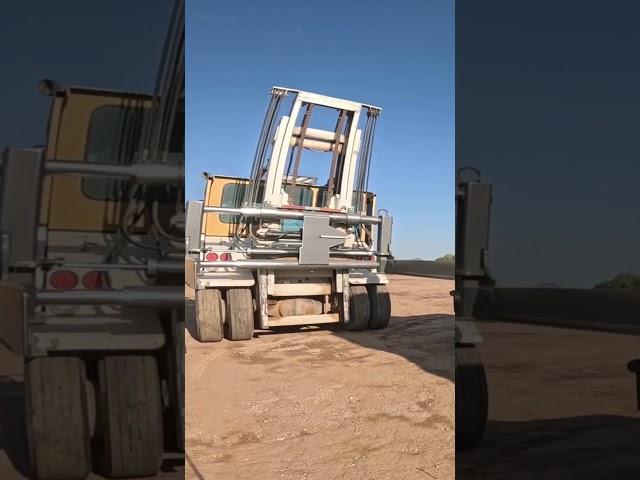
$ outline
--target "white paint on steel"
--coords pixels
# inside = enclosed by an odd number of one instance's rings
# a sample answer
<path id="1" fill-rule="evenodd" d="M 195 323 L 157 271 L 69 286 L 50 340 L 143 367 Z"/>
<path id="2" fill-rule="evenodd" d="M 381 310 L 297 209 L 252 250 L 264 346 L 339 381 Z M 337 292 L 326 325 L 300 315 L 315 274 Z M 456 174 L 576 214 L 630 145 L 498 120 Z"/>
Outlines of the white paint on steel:
<path id="1" fill-rule="evenodd" d="M 282 326 L 310 325 L 315 324 L 340 323 L 339 313 L 330 313 L 328 314 L 306 315 L 279 317 L 271 317 L 269 320 L 269 327 Z"/>
<path id="2" fill-rule="evenodd" d="M 330 295 L 332 292 L 332 288 L 330 283 L 276 283 L 271 294 L 273 297 L 301 296 L 309 296 Z"/>

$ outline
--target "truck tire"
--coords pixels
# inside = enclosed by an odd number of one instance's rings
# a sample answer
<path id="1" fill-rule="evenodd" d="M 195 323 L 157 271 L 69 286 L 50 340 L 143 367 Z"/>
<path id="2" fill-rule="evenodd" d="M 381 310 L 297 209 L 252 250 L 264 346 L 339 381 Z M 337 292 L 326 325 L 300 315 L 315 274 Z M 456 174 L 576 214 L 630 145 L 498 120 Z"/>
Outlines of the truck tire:
<path id="1" fill-rule="evenodd" d="M 150 356 L 110 356 L 100 360 L 98 366 L 99 398 L 98 402 L 99 420 L 99 448 L 101 452 L 101 469 L 105 476 L 113 478 L 155 476 L 160 469 L 163 452 L 163 424 L 161 398 L 161 389 L 156 360 Z"/>
<path id="2" fill-rule="evenodd" d="M 456 445 L 456 451 L 461 451 L 475 447 L 483 437 L 487 421 L 488 403 L 488 395 L 485 372 L 479 355 L 475 346 L 471 345 L 460 346 L 456 345 L 455 350 L 455 392 L 456 400 L 455 407 L 456 425 L 455 429 Z"/>
<path id="3" fill-rule="evenodd" d="M 55 480 L 62 479 L 75 480 L 86 479 L 91 469 L 91 457 L 90 438 L 85 386 L 86 380 L 85 365 L 81 359 L 72 357 L 44 357 L 30 360 L 25 367 L 25 401 L 27 436 L 33 478 L 41 480 Z"/>
<path id="4" fill-rule="evenodd" d="M 251 289 L 247 288 L 235 288 L 227 290 L 226 298 L 227 310 L 227 321 L 225 325 L 225 337 L 231 341 L 247 340 L 251 339 L 253 335 L 254 321 L 254 313 Z"/>
<path id="5" fill-rule="evenodd" d="M 195 323 L 192 334 L 195 340 L 202 342 L 218 342 L 222 340 L 223 334 L 225 312 L 225 308 L 220 290 L 216 289 L 203 289 L 196 291 L 195 295 L 196 299 L 195 311 Z"/>
<path id="6" fill-rule="evenodd" d="M 387 327 L 389 323 L 391 315 L 391 300 L 387 285 L 369 285 L 367 287 L 371 309 L 371 316 L 368 327 L 370 329 L 383 329 Z"/>
<path id="7" fill-rule="evenodd" d="M 369 297 L 366 286 L 362 285 L 352 285 L 350 288 L 349 311 L 349 322 L 344 324 L 344 328 L 349 331 L 358 331 L 365 330 L 370 322 L 371 312 Z"/>

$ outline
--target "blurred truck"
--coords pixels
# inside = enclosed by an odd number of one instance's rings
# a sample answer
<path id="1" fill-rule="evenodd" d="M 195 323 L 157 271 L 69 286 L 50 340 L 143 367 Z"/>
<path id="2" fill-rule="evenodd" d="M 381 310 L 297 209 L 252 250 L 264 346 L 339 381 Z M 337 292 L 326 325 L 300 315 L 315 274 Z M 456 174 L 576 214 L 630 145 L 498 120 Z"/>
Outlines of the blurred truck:
<path id="1" fill-rule="evenodd" d="M 8 148 L 3 152 L 0 186 L 0 297 L 5 311 L 0 336 L 5 344 L 24 357 L 26 427 L 32 475 L 39 479 L 84 479 L 93 470 L 114 478 L 156 475 L 166 449 L 184 452 L 184 175 L 184 62 L 182 54 L 184 36 L 184 3 L 177 2 L 154 95 L 61 85 L 48 79 L 40 83 L 40 91 L 52 99 L 45 146 L 30 148 Z"/>

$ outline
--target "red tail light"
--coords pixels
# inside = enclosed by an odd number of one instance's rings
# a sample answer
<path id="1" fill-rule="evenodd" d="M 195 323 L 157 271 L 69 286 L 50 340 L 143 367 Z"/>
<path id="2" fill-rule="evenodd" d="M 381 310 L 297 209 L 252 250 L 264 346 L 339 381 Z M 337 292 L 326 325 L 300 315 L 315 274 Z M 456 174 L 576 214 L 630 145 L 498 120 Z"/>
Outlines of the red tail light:
<path id="1" fill-rule="evenodd" d="M 219 258 L 220 258 L 221 261 L 230 261 L 231 259 L 231 254 L 229 253 L 222 253 Z"/>
<path id="2" fill-rule="evenodd" d="M 205 260 L 208 261 L 217 261 L 218 259 L 218 254 L 214 252 L 207 252 L 205 255 Z"/>
<path id="3" fill-rule="evenodd" d="M 83 286 L 87 289 L 93 289 L 110 288 L 110 278 L 108 272 L 98 271 L 92 271 L 87 273 L 83 276 L 82 281 Z"/>
<path id="4" fill-rule="evenodd" d="M 58 270 L 51 273 L 49 278 L 49 282 L 53 288 L 58 289 L 72 289 L 76 287 L 78 283 L 78 277 L 74 272 L 66 270 Z"/>

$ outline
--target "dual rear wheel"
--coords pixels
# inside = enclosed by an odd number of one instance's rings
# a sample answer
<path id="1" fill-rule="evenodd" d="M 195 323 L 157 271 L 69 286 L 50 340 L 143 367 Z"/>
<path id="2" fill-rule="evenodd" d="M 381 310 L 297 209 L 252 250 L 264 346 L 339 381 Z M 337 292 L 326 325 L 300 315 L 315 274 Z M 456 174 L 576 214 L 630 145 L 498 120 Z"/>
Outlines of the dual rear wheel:
<path id="1" fill-rule="evenodd" d="M 252 294 L 250 288 L 237 288 L 227 289 L 224 296 L 220 289 L 208 289 L 196 290 L 195 321 L 190 331 L 193 337 L 200 342 L 220 342 L 224 337 L 232 341 L 252 339 L 254 326 L 254 311 Z M 358 331 L 368 329 L 385 329 L 390 320 L 391 312 L 391 303 L 389 291 L 386 285 L 352 285 L 350 289 L 349 314 L 349 321 L 344 324 L 345 329 L 351 331 Z"/>
<path id="2" fill-rule="evenodd" d="M 232 340 L 247 340 L 252 338 L 254 326 L 254 310 L 251 289 L 247 288 L 234 288 L 226 290 L 224 300 L 221 290 L 209 289 L 196 290 L 195 324 L 191 330 L 192 337 L 200 342 L 220 342 L 223 337 Z"/>
<path id="3" fill-rule="evenodd" d="M 25 365 L 25 389 L 27 433 L 30 461 L 34 477 L 40 480 L 84 480 L 92 469 L 112 478 L 151 476 L 159 472 L 163 451 L 163 426 L 160 379 L 155 358 L 150 356 L 108 356 L 97 362 L 97 380 L 88 380 L 84 361 L 76 357 L 46 357 L 33 359 Z"/>
<path id="4" fill-rule="evenodd" d="M 351 331 L 359 331 L 367 329 L 382 329 L 386 328 L 390 320 L 391 314 L 391 303 L 389 291 L 386 285 L 352 285 L 350 288 L 349 311 L 349 321 L 344 324 L 345 329 Z"/>

